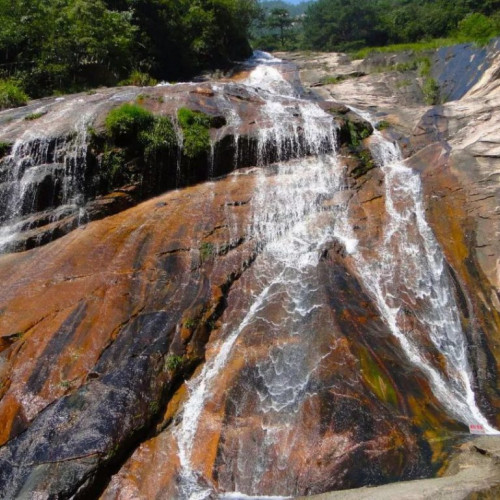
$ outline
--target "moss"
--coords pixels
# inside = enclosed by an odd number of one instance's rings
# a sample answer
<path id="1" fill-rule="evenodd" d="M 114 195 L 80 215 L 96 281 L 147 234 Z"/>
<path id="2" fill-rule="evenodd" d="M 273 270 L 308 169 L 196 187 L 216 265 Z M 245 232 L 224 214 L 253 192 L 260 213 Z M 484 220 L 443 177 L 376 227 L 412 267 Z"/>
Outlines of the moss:
<path id="1" fill-rule="evenodd" d="M 46 110 L 45 112 L 40 112 L 28 114 L 29 115 L 25 116 L 24 120 L 29 121 L 37 120 L 46 114 L 47 114 Z"/>
<path id="2" fill-rule="evenodd" d="M 353 169 L 351 175 L 356 179 L 361 177 L 376 166 L 371 153 L 367 150 L 362 150 L 357 152 L 356 155 L 359 160 L 359 165 Z"/>
<path id="3" fill-rule="evenodd" d="M 203 242 L 201 246 L 200 247 L 200 257 L 202 261 L 205 261 L 209 259 L 215 252 L 215 248 L 213 244 L 209 242 Z"/>
<path id="4" fill-rule="evenodd" d="M 189 318 L 184 322 L 184 326 L 189 329 L 191 330 L 195 328 L 196 327 L 198 323 L 196 319 L 192 318 Z"/>
<path id="5" fill-rule="evenodd" d="M 345 81 L 345 77 L 339 76 L 326 76 L 322 78 L 321 77 L 320 83 L 324 85 L 335 84 L 342 82 L 344 79 Z"/>
<path id="6" fill-rule="evenodd" d="M 167 371 L 172 372 L 179 368 L 183 363 L 184 362 L 184 358 L 183 356 L 173 355 L 168 355 L 165 359 L 164 369 Z"/>
<path id="7" fill-rule="evenodd" d="M 140 132 L 139 137 L 139 141 L 143 148 L 146 162 L 150 162 L 156 159 L 158 155 L 167 151 L 176 146 L 177 142 L 176 136 L 173 125 L 169 117 L 159 116 L 154 118 L 154 122 L 150 128 Z"/>
<path id="8" fill-rule="evenodd" d="M 350 138 L 350 142 L 352 146 L 356 147 L 360 145 L 362 140 L 368 137 L 372 134 L 372 130 L 371 126 L 367 123 L 348 121 L 347 124 Z"/>
<path id="9" fill-rule="evenodd" d="M 380 120 L 376 125 L 376 129 L 380 131 L 384 130 L 390 127 L 391 125 L 388 121 L 384 120 Z"/>
<path id="10" fill-rule="evenodd" d="M 362 350 L 359 357 L 361 365 L 362 375 L 367 384 L 378 399 L 397 407 L 398 405 L 397 393 L 391 381 L 387 376 L 380 368 L 376 361 L 372 357 L 368 351 Z"/>
<path id="11" fill-rule="evenodd" d="M 110 111 L 106 118 L 105 123 L 106 130 L 109 137 L 118 143 L 126 143 L 137 138 L 140 132 L 148 129 L 153 125 L 154 117 L 152 113 L 137 105 L 127 103 Z"/>
<path id="12" fill-rule="evenodd" d="M 0 109 L 4 109 L 17 107 L 25 105 L 28 101 L 28 97 L 15 81 L 7 79 L 0 79 Z"/>
<path id="13" fill-rule="evenodd" d="M 210 136 L 209 131 L 211 124 L 211 118 L 207 115 L 201 112 L 191 110 L 187 108 L 179 108 L 177 116 L 183 135 L 183 153 L 189 158 L 196 158 L 208 152 L 210 148 Z"/>

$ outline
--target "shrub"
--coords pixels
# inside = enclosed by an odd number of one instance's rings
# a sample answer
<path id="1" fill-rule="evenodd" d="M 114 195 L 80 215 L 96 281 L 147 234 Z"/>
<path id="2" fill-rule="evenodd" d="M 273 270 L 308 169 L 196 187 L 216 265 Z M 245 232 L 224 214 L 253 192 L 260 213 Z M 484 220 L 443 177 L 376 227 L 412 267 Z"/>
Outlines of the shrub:
<path id="1" fill-rule="evenodd" d="M 105 121 L 105 125 L 108 135 L 116 141 L 121 142 L 125 142 L 136 139 L 141 131 L 149 129 L 152 125 L 154 121 L 154 117 L 152 113 L 137 105 L 131 104 L 123 104 L 121 107 L 111 110 Z"/>
<path id="2" fill-rule="evenodd" d="M 177 115 L 179 123 L 183 133 L 183 150 L 185 155 L 190 158 L 195 158 L 206 152 L 210 149 L 210 137 L 209 130 L 211 122 L 211 118 L 207 115 L 201 112 L 195 111 L 185 108 L 180 108 Z"/>
<path id="3" fill-rule="evenodd" d="M 26 104 L 28 100 L 28 97 L 23 90 L 19 87 L 17 83 L 11 80 L 0 79 L 0 109 L 4 109 L 22 106 Z"/>
<path id="4" fill-rule="evenodd" d="M 434 78 L 429 77 L 425 79 L 422 89 L 423 94 L 425 103 L 429 105 L 434 105 L 439 103 L 440 99 L 440 90 L 439 85 Z"/>
<path id="5" fill-rule="evenodd" d="M 480 44 L 484 44 L 488 42 L 488 40 L 498 34 L 499 32 L 497 24 L 494 19 L 486 17 L 485 15 L 476 12 L 468 15 L 458 23 L 458 35 L 461 40 L 468 41 L 475 41 Z"/>
<path id="6" fill-rule="evenodd" d="M 158 81 L 147 73 L 144 73 L 138 70 L 133 70 L 128 78 L 120 82 L 120 85 L 125 86 L 123 85 L 142 86 L 152 86 L 157 85 Z"/>
<path id="7" fill-rule="evenodd" d="M 101 166 L 103 174 L 107 181 L 108 185 L 113 186 L 123 185 L 125 183 L 129 182 L 130 180 L 125 168 L 126 166 L 126 161 L 125 152 L 121 150 L 108 150 L 103 153 L 101 160 Z"/>
<path id="8" fill-rule="evenodd" d="M 139 140 L 144 148 L 144 157 L 147 163 L 156 159 L 157 155 L 170 149 L 175 146 L 177 141 L 175 132 L 171 120 L 167 117 L 160 116 L 155 118 L 153 124 L 149 129 L 141 131 L 139 135 Z"/>

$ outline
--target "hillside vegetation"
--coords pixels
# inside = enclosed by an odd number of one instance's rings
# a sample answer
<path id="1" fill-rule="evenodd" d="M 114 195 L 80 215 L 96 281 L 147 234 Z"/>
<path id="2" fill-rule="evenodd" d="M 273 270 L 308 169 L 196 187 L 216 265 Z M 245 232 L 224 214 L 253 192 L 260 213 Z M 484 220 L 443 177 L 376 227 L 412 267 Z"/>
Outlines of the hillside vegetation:
<path id="1" fill-rule="evenodd" d="M 263 3 L 264 13 L 261 19 L 260 30 L 255 31 L 255 45 L 268 50 L 287 49 L 285 50 L 308 49 L 326 51 L 354 51 L 368 47 L 427 42 L 433 39 L 446 39 L 445 43 L 455 43 L 465 41 L 474 41 L 481 44 L 500 33 L 500 0 L 460 0 L 453 2 L 446 0 L 318 0 L 302 5 L 307 7 L 303 15 L 295 15 L 294 11 L 298 6 L 276 7 Z"/>
<path id="2" fill-rule="evenodd" d="M 0 76 L 5 86 L 7 81 L 12 94 L 12 85 L 34 97 L 60 92 L 76 91 L 99 85 L 114 85 L 120 81 L 133 84 L 150 84 L 158 80 L 173 80 L 188 78 L 205 69 L 227 66 L 231 60 L 248 56 L 251 51 L 248 41 L 249 26 L 257 11 L 257 0 L 0 0 Z"/>

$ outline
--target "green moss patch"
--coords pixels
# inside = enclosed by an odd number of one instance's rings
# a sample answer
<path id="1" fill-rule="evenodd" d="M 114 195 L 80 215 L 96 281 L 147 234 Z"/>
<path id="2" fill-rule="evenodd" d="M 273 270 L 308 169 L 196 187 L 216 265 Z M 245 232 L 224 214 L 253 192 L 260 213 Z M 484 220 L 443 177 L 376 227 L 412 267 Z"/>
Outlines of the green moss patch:
<path id="1" fill-rule="evenodd" d="M 140 106 L 127 103 L 110 111 L 106 118 L 105 123 L 106 130 L 111 139 L 117 142 L 124 142 L 136 139 L 140 133 L 151 128 L 154 122 L 154 115 Z"/>
<path id="2" fill-rule="evenodd" d="M 207 153 L 210 149 L 210 136 L 209 131 L 211 124 L 211 117 L 201 112 L 191 110 L 183 107 L 178 110 L 177 116 L 183 135 L 183 151 L 185 156 L 189 158 L 195 158 Z"/>

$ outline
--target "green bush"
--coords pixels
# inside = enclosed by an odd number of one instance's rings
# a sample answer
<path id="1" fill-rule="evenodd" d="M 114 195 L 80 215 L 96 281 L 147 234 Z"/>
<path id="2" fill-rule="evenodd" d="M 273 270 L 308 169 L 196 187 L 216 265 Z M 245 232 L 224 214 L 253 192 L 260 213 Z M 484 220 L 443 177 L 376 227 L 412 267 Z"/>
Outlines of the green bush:
<path id="1" fill-rule="evenodd" d="M 105 121 L 105 126 L 109 136 L 116 141 L 121 142 L 135 140 L 141 132 L 150 128 L 154 122 L 154 115 L 140 106 L 132 104 L 123 104 L 121 107 L 111 110 Z"/>
<path id="2" fill-rule="evenodd" d="M 211 118 L 207 115 L 201 112 L 195 111 L 185 108 L 180 108 L 177 115 L 179 124 L 183 133 L 183 151 L 186 156 L 190 158 L 195 158 L 210 150 L 210 136 L 209 131 L 211 122 Z"/>
<path id="3" fill-rule="evenodd" d="M 109 150 L 104 152 L 101 159 L 101 166 L 103 174 L 110 186 L 116 186 L 125 184 L 130 180 L 125 169 L 126 165 L 126 160 L 125 151 L 119 150 Z"/>
<path id="4" fill-rule="evenodd" d="M 169 117 L 158 116 L 154 120 L 152 126 L 148 129 L 140 132 L 139 136 L 139 140 L 144 149 L 144 157 L 147 163 L 148 162 L 155 160 L 158 155 L 174 147 L 177 141 L 173 125 Z"/>
<path id="5" fill-rule="evenodd" d="M 134 70 L 127 79 L 123 80 L 118 84 L 123 86 L 125 85 L 140 86 L 144 87 L 145 86 L 152 86 L 157 85 L 158 81 L 150 75 L 146 73 L 141 72 L 137 70 Z"/>
<path id="6" fill-rule="evenodd" d="M 25 105 L 28 101 L 28 97 L 18 84 L 12 80 L 0 79 L 0 109 L 4 109 L 17 107 Z"/>
<path id="7" fill-rule="evenodd" d="M 424 81 L 422 88 L 425 103 L 429 105 L 434 105 L 440 103 L 440 90 L 439 85 L 434 78 L 428 77 Z"/>
<path id="8" fill-rule="evenodd" d="M 474 41 L 481 45 L 486 43 L 493 37 L 499 33 L 499 27 L 495 19 L 486 17 L 485 15 L 476 12 L 468 15 L 458 23 L 458 37 L 464 41 Z"/>

